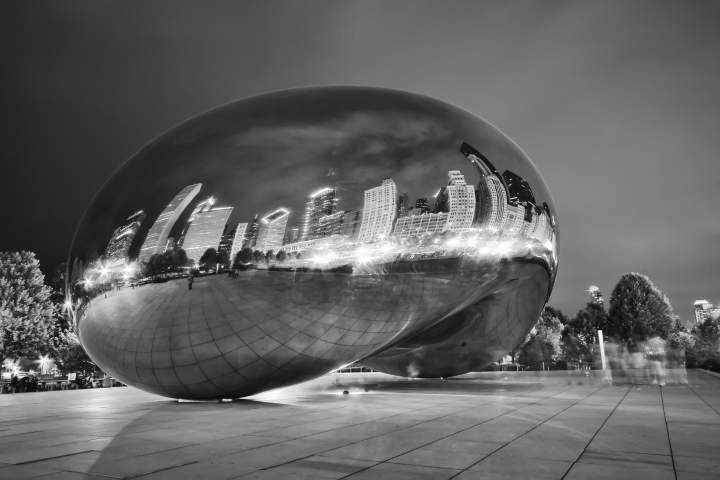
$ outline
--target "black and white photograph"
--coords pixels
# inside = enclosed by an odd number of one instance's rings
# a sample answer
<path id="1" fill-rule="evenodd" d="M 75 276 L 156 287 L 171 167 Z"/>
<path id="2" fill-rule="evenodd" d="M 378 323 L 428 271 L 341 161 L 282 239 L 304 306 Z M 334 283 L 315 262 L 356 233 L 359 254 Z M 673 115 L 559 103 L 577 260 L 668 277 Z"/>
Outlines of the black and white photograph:
<path id="1" fill-rule="evenodd" d="M 720 134 L 720 2 L 713 0 L 208 0 L 8 0 L 0 17 L 1 84 L 0 221 L 0 479 L 74 480 L 473 479 L 714 479 L 720 477 Z"/>

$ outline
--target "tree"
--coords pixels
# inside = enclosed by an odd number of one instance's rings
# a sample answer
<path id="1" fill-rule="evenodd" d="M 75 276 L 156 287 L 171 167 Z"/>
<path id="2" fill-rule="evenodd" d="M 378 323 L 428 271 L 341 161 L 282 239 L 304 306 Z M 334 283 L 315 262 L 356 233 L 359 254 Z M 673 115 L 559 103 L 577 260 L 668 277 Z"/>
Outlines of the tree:
<path id="1" fill-rule="evenodd" d="M 44 284 L 44 276 L 40 270 L 39 263 L 33 252 L 23 251 L 19 252 L 0 252 L 0 358 L 31 356 L 36 356 L 42 353 L 51 353 L 57 350 L 61 335 L 59 335 L 56 320 L 59 316 L 56 305 L 51 301 L 52 289 Z"/>
<path id="2" fill-rule="evenodd" d="M 287 255 L 285 251 L 282 250 L 277 253 L 276 258 L 277 262 L 283 262 L 286 260 L 287 256 Z"/>
<path id="3" fill-rule="evenodd" d="M 145 276 L 156 276 L 166 272 L 167 268 L 167 257 L 163 254 L 153 254 L 148 260 L 147 264 L 145 266 Z"/>
<path id="4" fill-rule="evenodd" d="M 263 253 L 258 250 L 255 250 L 252 255 L 252 259 L 255 264 L 259 263 L 264 260 L 264 256 Z"/>
<path id="5" fill-rule="evenodd" d="M 170 250 L 166 251 L 163 255 L 165 259 L 165 265 L 167 269 L 175 271 L 181 270 L 183 267 L 187 266 L 190 262 L 184 249 L 176 247 Z"/>
<path id="6" fill-rule="evenodd" d="M 519 363 L 525 364 L 536 370 L 543 369 L 551 369 L 561 358 L 561 333 L 563 329 L 562 323 L 555 313 L 555 309 L 551 309 L 545 308 L 541 314 L 540 318 L 529 335 L 527 341 L 520 349 L 518 359 Z"/>
<path id="7" fill-rule="evenodd" d="M 564 356 L 567 362 L 579 364 L 581 363 L 592 364 L 598 343 L 597 330 L 605 330 L 607 327 L 608 317 L 602 305 L 594 303 L 588 303 L 584 309 L 578 311 L 575 317 L 566 323 L 562 334 Z"/>
<path id="8" fill-rule="evenodd" d="M 668 298 L 652 283 L 648 277 L 637 273 L 627 273 L 622 276 L 611 295 L 609 316 L 607 326 L 607 334 L 617 341 L 626 345 L 631 348 L 636 348 L 639 343 L 655 336 L 667 339 L 676 318 Z"/>
<path id="9" fill-rule="evenodd" d="M 253 256 L 253 252 L 251 248 L 246 247 L 237 252 L 234 264 L 247 264 L 252 262 Z"/>
<path id="10" fill-rule="evenodd" d="M 693 338 L 692 345 L 685 347 L 686 351 L 687 365 L 691 367 L 699 367 L 708 368 L 720 372 L 720 319 L 715 319 L 709 318 L 697 325 L 693 328 L 691 333 Z M 671 340 L 675 340 L 672 335 Z"/>
<path id="11" fill-rule="evenodd" d="M 228 267 L 230 264 L 230 260 L 228 252 L 224 250 L 218 252 L 217 259 L 217 263 L 223 266 L 224 267 Z"/>
<path id="12" fill-rule="evenodd" d="M 70 332 L 66 336 L 65 341 L 59 350 L 56 355 L 56 362 L 61 369 L 67 372 L 83 372 L 92 371 L 98 368 L 89 357 L 81 345 L 76 335 Z"/>
<path id="13" fill-rule="evenodd" d="M 202 255 L 200 258 L 199 263 L 207 267 L 209 266 L 213 266 L 218 263 L 218 254 L 216 248 L 208 248 Z"/>
<path id="14" fill-rule="evenodd" d="M 268 263 L 269 263 L 275 259 L 275 255 L 273 251 L 274 250 L 270 250 L 266 252 L 265 257 L 265 262 Z"/>

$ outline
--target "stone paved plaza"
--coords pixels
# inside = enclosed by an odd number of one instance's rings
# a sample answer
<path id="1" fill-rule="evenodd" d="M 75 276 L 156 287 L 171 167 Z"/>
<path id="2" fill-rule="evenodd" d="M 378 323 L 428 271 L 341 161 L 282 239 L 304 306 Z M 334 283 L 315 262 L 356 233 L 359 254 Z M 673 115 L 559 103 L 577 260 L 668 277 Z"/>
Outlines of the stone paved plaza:
<path id="1" fill-rule="evenodd" d="M 610 385 L 581 376 L 480 375 L 461 379 L 412 381 L 375 374 L 335 374 L 310 383 L 233 402 L 180 402 L 125 388 L 0 395 L 0 479 L 78 479 L 127 478 L 156 479 L 284 479 L 446 479 L 555 478 L 668 479 L 720 478 L 720 379 L 700 371 L 690 371 L 687 385 L 652 386 Z"/>

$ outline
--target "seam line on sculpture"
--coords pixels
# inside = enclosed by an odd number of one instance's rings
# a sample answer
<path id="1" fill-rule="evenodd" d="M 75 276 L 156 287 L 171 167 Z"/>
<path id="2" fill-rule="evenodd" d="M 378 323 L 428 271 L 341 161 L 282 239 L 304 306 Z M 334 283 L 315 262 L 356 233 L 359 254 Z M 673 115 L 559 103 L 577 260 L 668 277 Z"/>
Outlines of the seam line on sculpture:
<path id="1" fill-rule="evenodd" d="M 562 476 L 560 480 L 564 480 L 567 475 L 578 462 L 581 457 L 585 454 L 589 446 L 594 440 L 599 433 L 605 426 L 609 420 L 615 412 L 624 401 L 632 389 L 631 385 L 622 397 L 617 403 L 614 407 L 609 413 L 605 419 L 585 445 L 583 449 L 580 453 L 571 464 Z"/>

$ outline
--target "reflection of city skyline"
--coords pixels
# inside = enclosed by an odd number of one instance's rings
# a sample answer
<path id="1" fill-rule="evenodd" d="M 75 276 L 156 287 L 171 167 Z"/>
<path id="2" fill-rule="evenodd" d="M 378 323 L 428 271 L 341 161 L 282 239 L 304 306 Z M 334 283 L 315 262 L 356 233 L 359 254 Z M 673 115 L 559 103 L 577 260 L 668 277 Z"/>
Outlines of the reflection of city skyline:
<path id="1" fill-rule="evenodd" d="M 151 256 L 177 247 L 184 249 L 189 259 L 196 261 L 210 248 L 227 253 L 231 262 L 242 248 L 249 248 L 263 252 L 283 250 L 287 253 L 298 253 L 315 247 L 325 239 L 331 238 L 336 242 L 370 243 L 390 239 L 409 239 L 448 232 L 462 233 L 474 230 L 506 237 L 523 236 L 545 243 L 554 241 L 554 221 L 547 203 L 538 207 L 530 184 L 520 176 L 508 170 L 500 174 L 488 159 L 466 142 L 459 149 L 479 174 L 477 185 L 470 184 L 461 170 L 449 170 L 447 185 L 441 186 L 434 197 L 420 197 L 411 203 L 407 193 L 398 194 L 398 186 L 392 178 L 385 178 L 380 185 L 364 190 L 363 207 L 351 210 L 340 210 L 341 202 L 336 186 L 323 186 L 307 195 L 302 215 L 281 205 L 257 215 L 253 220 L 227 224 L 234 206 L 215 206 L 213 196 L 197 203 L 176 241 L 169 235 L 175 224 L 202 189 L 201 183 L 186 186 L 171 200 L 149 229 L 138 256 L 140 262 L 147 262 Z M 132 238 L 145 218 L 134 220 L 134 232 L 121 250 L 129 261 Z M 122 260 L 117 248 L 113 248 L 113 261 Z M 113 239 L 104 257 L 109 258 Z M 115 237 L 126 225 L 116 228 Z"/>

